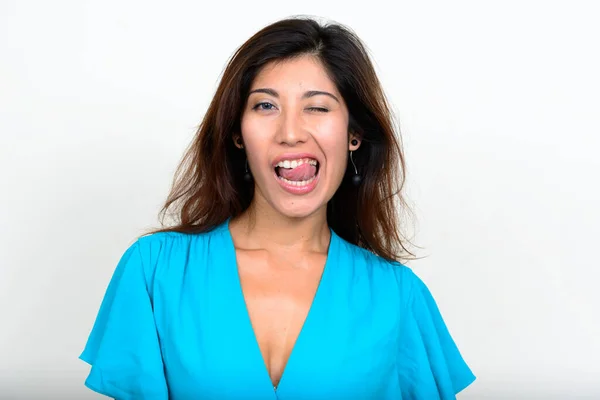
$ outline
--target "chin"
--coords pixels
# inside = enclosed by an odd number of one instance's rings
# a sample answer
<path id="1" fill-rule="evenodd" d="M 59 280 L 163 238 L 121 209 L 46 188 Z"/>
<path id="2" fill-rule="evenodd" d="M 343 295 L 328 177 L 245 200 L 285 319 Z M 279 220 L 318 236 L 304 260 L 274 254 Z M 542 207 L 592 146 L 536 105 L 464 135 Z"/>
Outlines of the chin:
<path id="1" fill-rule="evenodd" d="M 313 200 L 311 201 L 300 199 L 286 199 L 285 202 L 281 201 L 276 204 L 274 208 L 281 214 L 286 217 L 290 218 L 299 219 L 308 217 L 312 215 L 326 205 Z"/>

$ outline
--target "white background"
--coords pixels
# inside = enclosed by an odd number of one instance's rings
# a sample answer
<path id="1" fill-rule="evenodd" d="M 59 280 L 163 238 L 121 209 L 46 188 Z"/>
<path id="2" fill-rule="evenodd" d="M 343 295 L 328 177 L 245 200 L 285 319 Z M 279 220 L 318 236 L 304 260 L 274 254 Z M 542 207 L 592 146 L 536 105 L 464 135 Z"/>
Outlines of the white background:
<path id="1" fill-rule="evenodd" d="M 202 117 L 228 57 L 254 32 L 277 19 L 295 14 L 319 15 L 353 27 L 368 47 L 402 128 L 408 165 L 408 193 L 417 215 L 416 242 L 424 259 L 410 264 L 430 287 L 463 354 L 479 379 L 459 396 L 464 399 L 545 399 L 600 398 L 599 264 L 597 254 L 600 231 L 600 160 L 598 13 L 594 2 L 540 1 L 362 2 L 354 6 L 342 1 L 269 2 L 131 1 L 26 1 L 0 0 L 0 398 L 100 398 L 82 385 L 89 367 L 78 360 L 107 284 L 121 254 L 144 229 L 157 225 L 157 212 L 166 197 L 176 165 Z"/>

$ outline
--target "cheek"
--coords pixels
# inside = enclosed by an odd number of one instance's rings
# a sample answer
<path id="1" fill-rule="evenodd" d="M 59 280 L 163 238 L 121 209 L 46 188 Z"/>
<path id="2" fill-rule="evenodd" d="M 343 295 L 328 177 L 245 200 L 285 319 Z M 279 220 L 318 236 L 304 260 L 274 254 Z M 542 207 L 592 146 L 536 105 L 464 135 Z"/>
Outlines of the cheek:
<path id="1" fill-rule="evenodd" d="M 264 165 L 268 157 L 267 153 L 271 135 L 271 127 L 262 120 L 250 116 L 242 118 L 242 119 L 240 128 L 245 147 L 246 154 L 249 164 L 253 170 L 252 173 L 257 177 L 267 171 L 262 168 L 258 168 L 258 166 Z"/>
<path id="2" fill-rule="evenodd" d="M 348 135 L 347 124 L 344 120 L 337 120 L 325 121 L 319 126 L 319 141 L 326 156 L 327 162 L 332 172 L 334 171 L 345 170 L 346 166 L 345 162 L 348 149 Z"/>
<path id="3" fill-rule="evenodd" d="M 249 116 L 242 118 L 241 124 L 241 132 L 244 143 L 246 147 L 247 153 L 254 153 L 259 152 L 261 147 L 265 147 L 270 130 L 269 126 L 259 119 Z"/>

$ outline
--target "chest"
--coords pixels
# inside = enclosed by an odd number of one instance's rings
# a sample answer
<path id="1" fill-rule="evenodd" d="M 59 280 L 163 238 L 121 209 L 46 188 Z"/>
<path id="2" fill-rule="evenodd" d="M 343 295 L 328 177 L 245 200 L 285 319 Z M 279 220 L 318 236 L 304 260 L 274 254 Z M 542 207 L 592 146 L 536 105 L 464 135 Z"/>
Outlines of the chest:
<path id="1" fill-rule="evenodd" d="M 255 338 L 273 386 L 278 386 L 291 354 L 300 335 L 315 299 L 324 271 L 326 260 L 325 255 L 315 254 L 299 257 L 276 256 L 262 252 L 243 251 L 238 250 L 237 255 L 240 284 L 248 315 Z"/>
<path id="2" fill-rule="evenodd" d="M 157 280 L 153 303 L 166 375 L 171 398 L 257 399 L 334 398 L 356 399 L 367 398 L 392 398 L 387 395 L 398 390 L 395 359 L 397 335 L 397 300 L 385 296 L 387 279 L 376 284 L 362 274 L 340 269 L 338 265 L 317 266 L 325 259 L 315 260 L 314 269 L 290 266 L 283 272 L 265 264 L 262 271 L 238 254 L 238 267 L 209 265 L 204 268 L 171 268 Z"/>

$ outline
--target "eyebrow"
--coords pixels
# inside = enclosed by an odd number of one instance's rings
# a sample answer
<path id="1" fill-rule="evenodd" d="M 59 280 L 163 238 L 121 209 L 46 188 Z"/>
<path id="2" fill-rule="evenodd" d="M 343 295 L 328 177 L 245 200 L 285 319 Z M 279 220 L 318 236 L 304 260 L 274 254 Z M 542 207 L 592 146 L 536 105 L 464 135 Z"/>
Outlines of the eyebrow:
<path id="1" fill-rule="evenodd" d="M 339 99 L 331 93 L 324 91 L 314 90 L 305 92 L 302 96 L 302 99 L 306 99 L 314 96 L 321 95 L 329 96 L 339 103 L 340 103 Z M 268 94 L 276 98 L 280 98 L 278 92 L 273 89 L 269 88 L 258 88 L 250 91 L 249 96 L 253 93 L 263 93 Z"/>

